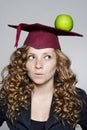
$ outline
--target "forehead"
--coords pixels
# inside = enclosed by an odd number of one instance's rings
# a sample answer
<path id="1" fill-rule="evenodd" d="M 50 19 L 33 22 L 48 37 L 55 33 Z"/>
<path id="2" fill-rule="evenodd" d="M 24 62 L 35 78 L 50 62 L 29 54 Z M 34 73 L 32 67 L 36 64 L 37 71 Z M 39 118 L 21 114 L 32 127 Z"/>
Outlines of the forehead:
<path id="1" fill-rule="evenodd" d="M 36 54 L 40 53 L 38 54 L 50 53 L 55 54 L 55 52 L 53 48 L 49 48 L 41 49 L 36 49 L 32 47 L 29 47 L 28 53 L 32 53 Z"/>

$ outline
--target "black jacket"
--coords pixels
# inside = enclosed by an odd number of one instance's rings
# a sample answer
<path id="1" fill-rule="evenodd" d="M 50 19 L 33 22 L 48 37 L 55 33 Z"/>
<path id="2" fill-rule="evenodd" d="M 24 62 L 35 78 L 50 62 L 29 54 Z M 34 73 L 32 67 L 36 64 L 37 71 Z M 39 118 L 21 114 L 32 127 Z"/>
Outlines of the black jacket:
<path id="1" fill-rule="evenodd" d="M 31 113 L 30 106 L 28 110 L 22 109 L 21 108 L 21 112 L 20 116 L 17 116 L 17 118 L 15 122 L 14 123 L 13 125 L 10 120 L 7 119 L 5 114 L 6 112 L 7 111 L 3 108 L 0 108 L 0 125 L 1 127 L 3 123 L 5 120 L 10 130 L 33 130 L 31 125 L 30 114 Z M 75 130 L 75 128 L 73 129 L 65 122 L 65 125 L 64 125 L 60 122 L 59 122 L 54 118 L 53 113 L 53 109 L 54 109 L 52 105 L 51 108 L 49 118 L 45 125 L 45 128 L 43 130 Z M 84 105 L 83 110 L 79 113 L 80 115 L 80 120 L 78 124 L 81 126 L 82 130 L 87 130 L 87 104 L 85 104 Z M 79 93 L 81 96 L 85 101 L 87 103 L 87 95 L 83 90 L 79 89 Z"/>

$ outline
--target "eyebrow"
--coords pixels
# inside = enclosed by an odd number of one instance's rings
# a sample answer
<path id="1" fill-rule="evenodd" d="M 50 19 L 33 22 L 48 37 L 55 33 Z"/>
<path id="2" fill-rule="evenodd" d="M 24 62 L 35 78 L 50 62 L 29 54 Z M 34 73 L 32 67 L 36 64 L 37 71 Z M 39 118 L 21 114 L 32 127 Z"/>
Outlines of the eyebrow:
<path id="1" fill-rule="evenodd" d="M 53 55 L 55 53 L 51 52 L 50 52 L 46 51 L 48 52 L 43 52 L 42 55 L 51 54 Z M 37 53 L 33 52 L 29 52 L 28 55 L 33 54 L 33 55 L 37 55 Z"/>

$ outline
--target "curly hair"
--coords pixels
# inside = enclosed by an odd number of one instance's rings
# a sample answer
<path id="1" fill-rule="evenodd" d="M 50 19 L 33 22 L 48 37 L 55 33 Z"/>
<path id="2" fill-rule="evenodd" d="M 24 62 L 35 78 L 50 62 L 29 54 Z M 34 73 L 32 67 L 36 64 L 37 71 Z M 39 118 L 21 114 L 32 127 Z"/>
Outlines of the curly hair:
<path id="1" fill-rule="evenodd" d="M 24 45 L 16 50 L 11 56 L 9 65 L 5 67 L 2 71 L 2 87 L 0 91 L 0 100 L 4 99 L 3 100 L 3 105 L 7 105 L 7 114 L 6 112 L 7 117 L 13 121 L 13 120 L 15 117 L 15 113 L 16 111 L 19 115 L 20 113 L 20 108 L 22 107 L 26 109 L 29 105 L 28 98 L 30 98 L 32 90 L 33 90 L 33 84 L 29 77 L 28 78 L 26 67 L 27 55 L 29 47 Z M 57 58 L 57 67 L 58 65 L 54 78 L 54 85 L 55 83 L 54 92 L 54 101 L 53 103 L 55 107 L 54 110 L 54 114 L 56 118 L 64 123 L 64 120 L 66 120 L 70 125 L 74 127 L 78 122 L 79 120 L 79 116 L 78 114 L 81 109 L 82 105 L 82 102 L 78 94 L 75 86 L 77 82 L 75 74 L 70 70 L 71 63 L 68 57 L 59 50 L 55 50 L 55 51 Z M 7 73 L 4 77 L 4 75 L 7 70 Z"/>
<path id="2" fill-rule="evenodd" d="M 54 91 L 55 101 L 54 100 L 55 108 L 54 113 L 57 119 L 58 116 L 58 120 L 62 121 L 63 125 L 65 119 L 68 123 L 69 124 L 73 127 L 75 127 L 77 124 L 80 118 L 78 114 L 81 110 L 83 105 L 80 95 L 78 93 L 78 89 L 77 91 L 76 85 L 77 81 L 76 76 L 72 71 L 70 67 L 71 67 L 71 62 L 69 58 L 61 51 L 59 50 L 55 50 L 55 52 L 57 56 L 57 70 L 55 76 L 55 93 Z"/>
<path id="3" fill-rule="evenodd" d="M 23 47 L 19 48 L 11 55 L 10 60 L 10 64 L 3 69 L 1 74 L 2 76 L 2 87 L 0 93 L 0 100 L 2 99 L 4 100 L 3 105 L 7 105 L 7 117 L 13 121 L 13 120 L 15 117 L 15 112 L 20 113 L 20 108 L 22 107 L 26 109 L 27 109 L 28 105 L 29 105 L 28 101 L 27 101 L 31 94 L 31 92 L 32 88 L 33 88 L 30 80 L 28 76 L 27 75 L 27 71 L 25 66 L 27 59 L 27 53 L 28 47 L 26 46 L 21 46 Z M 5 75 L 4 77 L 6 71 L 7 73 L 6 77 Z"/>

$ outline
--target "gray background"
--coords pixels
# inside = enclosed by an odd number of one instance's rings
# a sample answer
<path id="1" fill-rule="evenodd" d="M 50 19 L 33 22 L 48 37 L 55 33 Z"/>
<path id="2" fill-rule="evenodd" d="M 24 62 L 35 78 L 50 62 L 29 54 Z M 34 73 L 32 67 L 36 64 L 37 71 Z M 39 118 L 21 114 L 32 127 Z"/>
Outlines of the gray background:
<path id="1" fill-rule="evenodd" d="M 68 14 L 72 16 L 74 21 L 74 26 L 72 31 L 75 31 L 83 34 L 84 36 L 83 38 L 75 37 L 60 37 L 59 36 L 62 49 L 63 52 L 68 55 L 72 62 L 72 66 L 71 66 L 73 70 L 76 74 L 78 79 L 78 83 L 77 86 L 87 91 L 86 81 L 87 75 L 87 61 L 86 57 L 87 47 L 87 14 L 86 16 L 87 8 L 87 1 L 85 0 L 35 0 L 10 0 L 0 0 L 0 71 L 1 73 L 2 68 L 9 63 L 9 58 L 11 54 L 15 49 L 14 47 L 16 30 L 8 27 L 7 25 L 10 24 L 17 24 L 22 23 L 22 22 L 31 24 L 32 23 L 39 23 L 46 24 L 50 26 L 54 26 L 54 21 L 57 15 L 64 13 Z M 19 44 L 19 48 L 21 46 L 27 34 L 27 33 L 22 32 Z M 4 124 L 0 130 L 8 130 L 8 129 L 5 123 Z M 80 130 L 79 126 L 78 125 L 77 130 Z M 0 79 L 1 81 L 1 76 Z"/>

